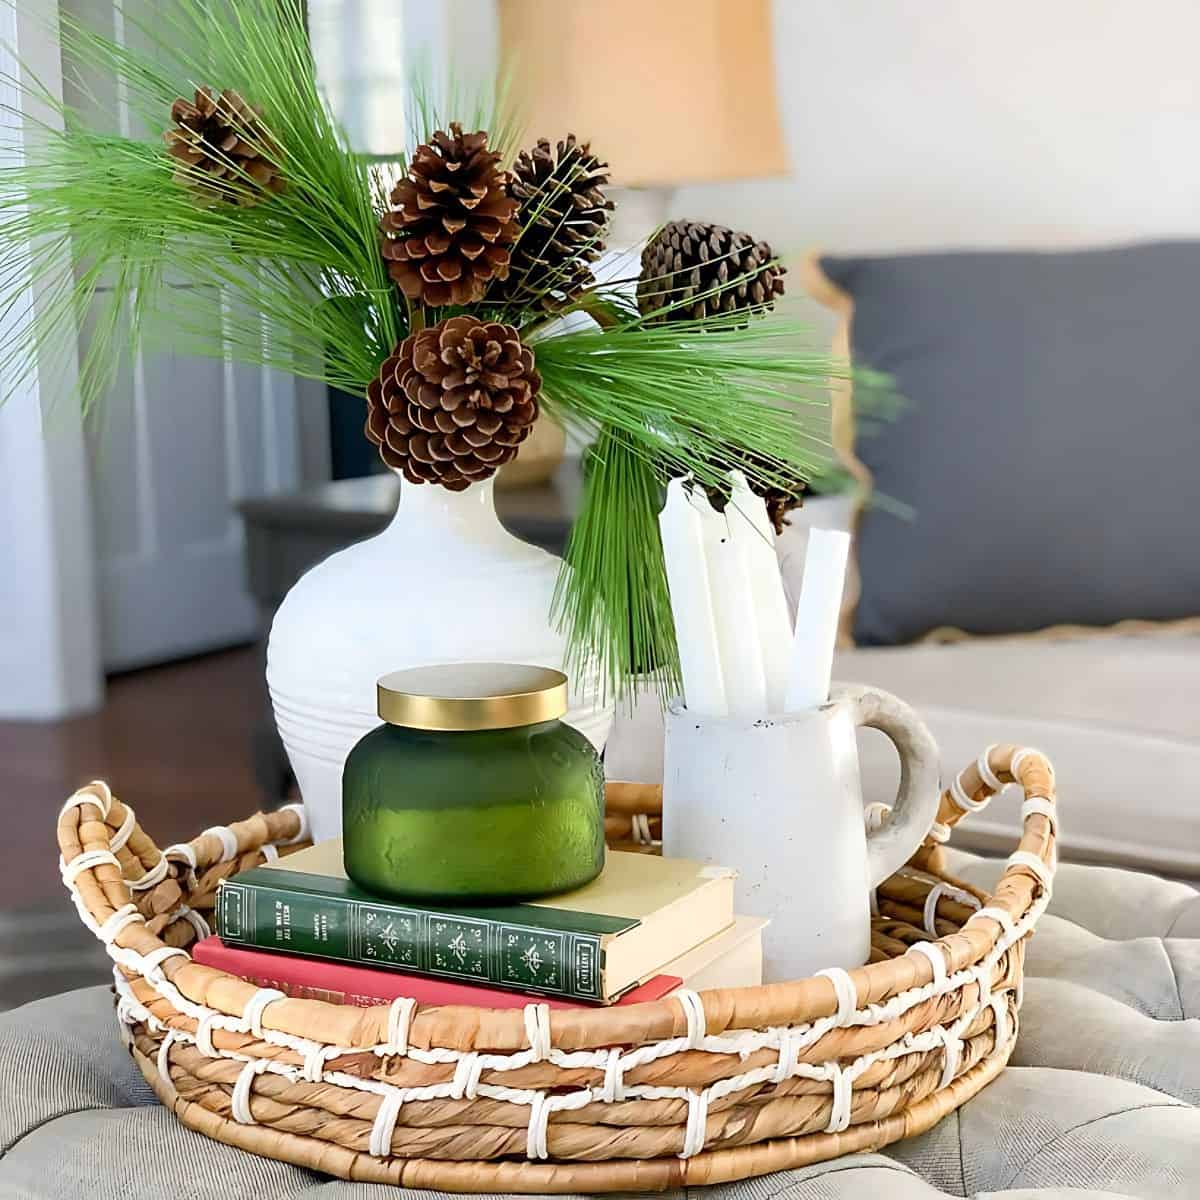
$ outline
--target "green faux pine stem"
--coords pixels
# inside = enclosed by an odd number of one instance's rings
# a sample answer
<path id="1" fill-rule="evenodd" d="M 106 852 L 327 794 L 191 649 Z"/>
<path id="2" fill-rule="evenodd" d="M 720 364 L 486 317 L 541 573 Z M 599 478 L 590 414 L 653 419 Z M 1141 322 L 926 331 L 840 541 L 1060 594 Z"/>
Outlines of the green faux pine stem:
<path id="1" fill-rule="evenodd" d="M 0 342 L 0 373 L 12 395 L 36 368 L 75 370 L 85 410 L 107 395 L 123 364 L 144 350 L 164 349 L 277 369 L 361 395 L 410 328 L 409 309 L 388 275 L 378 244 L 391 181 L 383 167 L 355 153 L 317 84 L 300 0 L 163 0 L 148 22 L 124 13 L 129 47 L 61 15 L 65 85 L 86 97 L 88 80 L 109 79 L 120 91 L 135 137 L 95 126 L 93 115 L 49 97 L 25 65 L 3 81 L 18 98 L 16 110 L 50 111 L 45 123 L 9 126 L 13 166 L 0 170 L 0 310 L 13 315 Z M 470 312 L 517 326 L 536 353 L 543 415 L 596 446 L 593 470 L 556 602 L 574 671 L 598 671 L 603 689 L 620 696 L 634 679 L 648 674 L 664 697 L 679 687 L 679 667 L 656 521 L 663 479 L 691 474 L 704 486 L 719 483 L 714 463 L 746 461 L 753 482 L 788 487 L 828 471 L 830 387 L 851 377 L 846 364 L 805 349 L 807 331 L 777 314 L 647 322 L 620 286 L 596 286 L 575 300 L 565 321 L 548 318 L 534 295 L 525 309 L 483 298 Z M 199 86 L 232 89 L 259 108 L 285 190 L 250 207 L 200 203 L 192 187 L 179 182 L 162 138 L 174 100 Z M 524 137 L 502 83 L 466 89 L 453 81 L 440 95 L 421 72 L 414 78 L 407 144 L 412 147 L 452 121 L 489 132 L 491 145 L 510 163 Z M 440 309 L 413 316 L 431 325 L 455 310 Z M 746 284 L 737 276 L 714 286 L 712 295 Z M 78 327 L 87 321 L 89 335 L 77 364 Z M 25 305 L 31 279 L 37 282 L 37 304 Z M 874 408 L 860 389 L 855 413 Z M 568 131 L 535 130 L 554 139 Z"/>

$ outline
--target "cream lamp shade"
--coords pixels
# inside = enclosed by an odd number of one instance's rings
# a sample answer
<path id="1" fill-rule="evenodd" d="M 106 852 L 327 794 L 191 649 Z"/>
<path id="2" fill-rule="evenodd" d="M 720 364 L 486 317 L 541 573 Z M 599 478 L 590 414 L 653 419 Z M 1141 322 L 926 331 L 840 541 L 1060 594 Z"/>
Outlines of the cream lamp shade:
<path id="1" fill-rule="evenodd" d="M 789 168 L 779 121 L 772 50 L 770 0 L 499 0 L 502 61 L 525 125 L 527 143 L 542 135 L 553 141 L 571 131 L 611 164 L 612 183 L 629 187 L 654 187 L 785 174 Z"/>

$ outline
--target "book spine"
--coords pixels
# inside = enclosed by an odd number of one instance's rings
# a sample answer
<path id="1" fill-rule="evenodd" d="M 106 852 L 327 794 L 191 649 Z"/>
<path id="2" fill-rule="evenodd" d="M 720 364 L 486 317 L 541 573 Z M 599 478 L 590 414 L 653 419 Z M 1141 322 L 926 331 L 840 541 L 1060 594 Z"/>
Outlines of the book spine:
<path id="1" fill-rule="evenodd" d="M 590 1001 L 603 1001 L 601 936 L 597 934 L 515 925 L 388 903 L 365 903 L 356 899 L 226 880 L 219 885 L 216 904 L 218 934 L 226 943 L 481 984 Z"/>
<path id="2" fill-rule="evenodd" d="M 192 947 L 193 961 L 220 969 L 265 987 L 276 987 L 297 998 L 313 998 L 365 1006 L 388 1003 L 399 996 L 409 996 L 422 1005 L 475 1005 L 491 1007 L 518 1007 L 534 998 L 522 993 L 447 980 L 422 977 L 407 973 L 226 945 L 217 937 L 211 936 Z M 564 999 L 547 998 L 555 1006 L 575 1003 Z"/>
<path id="3" fill-rule="evenodd" d="M 388 998 L 381 995 L 370 995 L 308 985 L 288 979 L 278 979 L 263 975 L 253 974 L 245 977 L 250 982 L 261 988 L 273 988 L 283 992 L 289 997 L 297 999 L 314 999 L 336 1004 L 346 1004 L 365 1008 L 388 1003 Z"/>

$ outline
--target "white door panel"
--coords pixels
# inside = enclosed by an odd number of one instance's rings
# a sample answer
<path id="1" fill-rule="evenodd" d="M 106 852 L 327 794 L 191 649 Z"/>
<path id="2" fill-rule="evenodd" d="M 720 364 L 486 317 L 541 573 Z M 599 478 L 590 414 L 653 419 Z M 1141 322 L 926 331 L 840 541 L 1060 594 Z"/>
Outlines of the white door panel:
<path id="1" fill-rule="evenodd" d="M 245 587 L 241 524 L 233 506 L 238 499 L 294 486 L 299 478 L 294 383 L 277 372 L 170 353 L 149 353 L 127 365 L 89 419 L 87 429 L 101 603 L 102 648 L 105 668 L 121 669 L 251 639 L 257 630 L 257 611 Z"/>
<path id="2" fill-rule="evenodd" d="M 171 353 L 145 353 L 127 365 L 87 422 L 101 606 L 102 658 L 108 670 L 166 660 L 252 638 L 257 630 L 257 614 L 244 582 L 241 526 L 232 504 L 244 497 L 296 486 L 300 478 L 295 382 L 277 372 Z M 112 130 L 130 133 L 128 113 L 114 81 L 87 76 L 83 91 L 64 83 L 68 101 L 84 105 Z M 118 40 L 137 32 L 123 21 L 110 0 L 65 0 L 61 7 Z M 223 320 L 258 320 L 255 314 L 225 312 Z M 135 10 L 153 13 L 153 0 L 141 0 Z M 189 290 L 184 283 L 168 283 L 177 293 Z"/>

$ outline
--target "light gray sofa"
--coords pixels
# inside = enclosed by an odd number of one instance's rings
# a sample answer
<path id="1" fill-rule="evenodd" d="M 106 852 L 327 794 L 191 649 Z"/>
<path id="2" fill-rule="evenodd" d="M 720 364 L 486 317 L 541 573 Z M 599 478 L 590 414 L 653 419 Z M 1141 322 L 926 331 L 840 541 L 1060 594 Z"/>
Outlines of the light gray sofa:
<path id="1" fill-rule="evenodd" d="M 1064 806 L 1060 848 L 1064 858 L 1118 863 L 1179 878 L 1200 879 L 1200 635 L 1165 631 L 1123 635 L 1104 634 L 1059 640 L 1036 637 L 989 637 L 954 643 L 843 650 L 834 665 L 837 680 L 881 686 L 910 702 L 928 722 L 941 748 L 945 777 L 960 769 L 990 743 L 1010 741 L 1037 747 L 1048 755 L 1057 769 Z M 796 513 L 777 546 L 785 585 L 794 606 L 802 575 L 808 527 L 847 528 L 850 502 L 835 498 L 817 498 Z M 964 821 L 955 832 L 955 844 L 989 852 L 1007 853 L 1017 844 L 1018 822 L 1015 812 L 996 804 Z M 882 737 L 867 730 L 860 745 L 866 799 L 888 801 L 895 792 L 897 769 L 891 749 Z"/>
<path id="2" fill-rule="evenodd" d="M 1059 848 L 1069 857 L 1122 863 L 1185 878 L 1200 878 L 1200 550 L 1193 528 L 1200 499 L 1200 426 L 1194 409 L 1200 354 L 1190 299 L 1200 270 L 1200 242 L 1175 241 L 1061 250 L 954 251 L 874 256 L 808 255 L 795 271 L 823 324 L 832 317 L 834 351 L 891 378 L 904 401 L 887 422 L 872 425 L 873 383 L 836 389 L 832 435 L 839 458 L 863 492 L 886 498 L 857 521 L 855 561 L 863 576 L 845 616 L 860 645 L 883 647 L 846 651 L 834 666 L 837 679 L 875 684 L 898 693 L 923 712 L 940 744 L 947 773 L 957 771 L 992 741 L 1018 741 L 1044 750 L 1057 766 L 1064 816 Z M 797 589 L 808 524 L 847 528 L 851 502 L 818 498 L 798 513 L 778 548 L 788 588 Z M 995 805 L 963 822 L 955 841 L 1005 853 L 1015 844 L 1016 820 Z M 896 771 L 876 734 L 863 741 L 864 791 L 886 801 Z M 950 626 L 990 636 L 940 646 L 920 640 Z M 1065 623 L 1078 627 L 1078 637 L 1047 636 Z"/>

